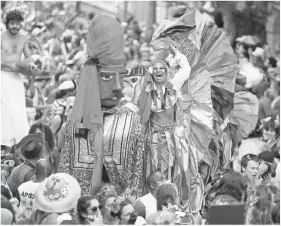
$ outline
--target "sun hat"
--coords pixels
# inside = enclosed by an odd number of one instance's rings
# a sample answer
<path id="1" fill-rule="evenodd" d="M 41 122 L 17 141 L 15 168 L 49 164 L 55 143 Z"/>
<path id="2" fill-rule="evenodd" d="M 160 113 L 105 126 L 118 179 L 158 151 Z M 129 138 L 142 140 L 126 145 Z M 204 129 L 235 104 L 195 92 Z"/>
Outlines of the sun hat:
<path id="1" fill-rule="evenodd" d="M 37 134 L 30 134 L 23 138 L 17 145 L 14 151 L 18 154 L 20 158 L 35 166 L 38 160 L 43 157 L 47 159 L 50 155 L 50 148 L 48 144 L 41 135 Z"/>
<path id="2" fill-rule="evenodd" d="M 81 188 L 79 184 L 75 178 L 68 174 L 64 173 L 58 173 L 54 174 L 47 178 L 40 184 L 35 193 L 34 204 L 36 209 L 49 213 L 62 213 L 67 212 L 71 210 L 76 207 L 78 200 L 81 195 Z"/>
<path id="3" fill-rule="evenodd" d="M 69 80 L 68 81 L 64 81 L 59 87 L 58 89 L 62 91 L 63 90 L 68 90 L 75 89 L 75 85 L 73 81 Z"/>
<path id="4" fill-rule="evenodd" d="M 13 223 L 13 214 L 10 210 L 3 208 L 1 208 L 1 225 L 12 225 Z"/>

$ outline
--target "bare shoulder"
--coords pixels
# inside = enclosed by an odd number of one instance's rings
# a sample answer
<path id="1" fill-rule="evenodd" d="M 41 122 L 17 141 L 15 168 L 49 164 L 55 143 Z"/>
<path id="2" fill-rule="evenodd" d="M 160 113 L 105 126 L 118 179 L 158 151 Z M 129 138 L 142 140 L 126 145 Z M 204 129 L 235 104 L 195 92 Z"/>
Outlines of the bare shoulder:
<path id="1" fill-rule="evenodd" d="M 27 35 L 19 34 L 19 38 L 22 42 L 26 42 L 28 40 L 28 36 Z"/>
<path id="2" fill-rule="evenodd" d="M 7 32 L 8 31 L 5 31 L 1 33 L 1 38 L 3 41 L 3 38 L 6 38 Z"/>

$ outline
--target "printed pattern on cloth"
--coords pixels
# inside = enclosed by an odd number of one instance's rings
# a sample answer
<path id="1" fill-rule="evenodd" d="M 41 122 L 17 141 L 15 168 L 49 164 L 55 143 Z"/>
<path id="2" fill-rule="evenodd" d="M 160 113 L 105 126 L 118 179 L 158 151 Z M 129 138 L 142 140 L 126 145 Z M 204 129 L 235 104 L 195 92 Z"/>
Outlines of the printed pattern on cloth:
<path id="1" fill-rule="evenodd" d="M 135 187 L 139 188 L 139 196 L 141 196 L 144 179 L 143 163 L 144 153 L 144 140 L 139 116 L 132 112 L 119 112 L 105 117 L 104 130 L 104 147 L 103 162 L 111 182 L 116 188 L 118 193 L 123 193 L 125 189 Z M 65 146 L 61 154 L 61 161 L 59 165 L 59 172 L 65 172 L 75 177 L 78 181 L 82 190 L 82 194 L 88 194 L 90 190 L 93 171 L 93 163 L 96 156 L 95 150 L 92 148 L 93 139 L 93 135 L 89 132 L 87 139 L 77 138 L 75 136 L 74 122 L 68 120 L 66 127 L 65 142 Z"/>

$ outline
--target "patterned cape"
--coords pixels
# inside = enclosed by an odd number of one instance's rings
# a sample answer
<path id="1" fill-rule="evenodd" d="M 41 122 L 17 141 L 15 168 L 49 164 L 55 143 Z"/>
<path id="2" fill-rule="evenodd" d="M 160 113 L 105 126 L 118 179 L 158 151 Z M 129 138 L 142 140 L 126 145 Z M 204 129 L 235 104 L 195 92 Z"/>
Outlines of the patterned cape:
<path id="1" fill-rule="evenodd" d="M 191 72 L 188 80 L 186 80 L 181 90 L 183 98 L 183 105 L 184 117 L 186 121 L 186 128 L 189 128 L 188 135 L 189 140 L 201 154 L 202 160 L 212 167 L 213 163 L 213 153 L 209 152 L 209 147 L 213 134 L 215 122 L 221 124 L 233 108 L 233 103 L 235 82 L 237 66 L 237 60 L 232 48 L 224 32 L 216 26 L 213 22 L 205 20 L 198 10 L 188 8 L 182 17 L 165 20 L 161 23 L 154 35 L 151 44 L 154 50 L 167 49 L 172 45 L 185 55 L 191 67 Z"/>
<path id="2" fill-rule="evenodd" d="M 104 116 L 104 128 L 103 163 L 105 167 L 111 183 L 116 187 L 118 193 L 120 194 L 124 192 L 126 188 L 138 187 L 139 196 L 142 196 L 142 190 L 144 183 L 143 175 L 144 143 L 140 120 L 139 116 L 130 110 L 125 111 L 122 109 L 112 114 Z M 67 173 L 75 177 L 78 181 L 82 189 L 82 194 L 88 194 L 90 191 L 94 165 L 93 164 L 95 158 L 97 158 L 96 151 L 93 146 L 93 137 L 91 133 L 87 134 L 87 139 L 81 138 L 77 138 L 75 135 L 75 123 L 72 121 L 68 121 L 66 125 L 65 141 L 65 145 L 61 153 L 61 160 L 59 166 L 59 172 Z"/>

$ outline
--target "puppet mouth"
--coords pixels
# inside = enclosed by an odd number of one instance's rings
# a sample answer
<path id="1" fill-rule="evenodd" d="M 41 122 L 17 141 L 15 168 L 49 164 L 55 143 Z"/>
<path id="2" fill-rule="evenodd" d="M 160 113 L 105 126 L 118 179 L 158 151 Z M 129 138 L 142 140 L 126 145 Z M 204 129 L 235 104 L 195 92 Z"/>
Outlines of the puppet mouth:
<path id="1" fill-rule="evenodd" d="M 117 97 L 115 96 L 111 99 L 115 101 L 116 99 L 117 101 Z"/>

